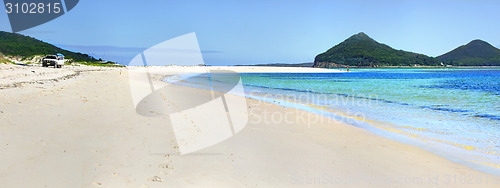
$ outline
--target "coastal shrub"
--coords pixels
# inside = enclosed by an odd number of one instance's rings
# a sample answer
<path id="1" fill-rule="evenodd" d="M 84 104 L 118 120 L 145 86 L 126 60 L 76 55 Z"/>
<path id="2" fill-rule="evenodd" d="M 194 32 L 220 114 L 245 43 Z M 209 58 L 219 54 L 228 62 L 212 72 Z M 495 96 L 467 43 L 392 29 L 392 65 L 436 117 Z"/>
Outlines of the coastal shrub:
<path id="1" fill-rule="evenodd" d="M 0 55 L 0 64 L 5 64 L 12 63 L 12 62 L 5 58 L 1 52 Z"/>
<path id="2" fill-rule="evenodd" d="M 60 48 L 48 43 L 41 41 L 37 39 L 19 34 L 0 31 L 0 52 L 6 55 L 16 56 L 20 56 L 24 58 L 31 58 L 37 55 L 46 56 L 44 55 L 61 53 L 65 55 L 65 57 L 73 59 L 77 62 L 97 62 L 98 60 L 93 57 L 86 54 L 79 53 L 66 50 Z"/>

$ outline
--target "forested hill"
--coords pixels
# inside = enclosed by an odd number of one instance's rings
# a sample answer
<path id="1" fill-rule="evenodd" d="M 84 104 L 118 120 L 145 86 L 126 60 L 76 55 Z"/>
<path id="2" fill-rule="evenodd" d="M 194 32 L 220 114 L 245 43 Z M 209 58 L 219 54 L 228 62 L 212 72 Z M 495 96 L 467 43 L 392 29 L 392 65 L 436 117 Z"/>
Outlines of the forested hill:
<path id="1" fill-rule="evenodd" d="M 420 54 L 400 50 L 396 50 L 384 44 L 379 43 L 362 32 L 352 36 L 341 43 L 316 56 L 314 63 L 314 67 L 334 67 L 355 66 L 370 67 L 393 66 L 412 66 L 416 65 L 425 66 L 435 66 L 440 65 L 440 62 L 435 58 Z"/>
<path id="2" fill-rule="evenodd" d="M 500 66 L 500 49 L 498 49 L 486 42 L 481 40 L 473 40 L 467 44 L 459 47 L 447 53 L 437 57 L 441 61 L 447 64 L 450 64 L 456 66 Z"/>
<path id="3" fill-rule="evenodd" d="M 98 60 L 93 57 L 86 54 L 78 53 L 73 52 L 59 48 L 53 45 L 39 40 L 31 37 L 19 34 L 0 31 L 0 51 L 3 55 L 7 55 L 29 57 L 39 55 L 43 56 L 45 55 L 61 53 L 65 55 L 65 59 L 66 58 L 72 59 L 77 62 L 97 62 Z"/>

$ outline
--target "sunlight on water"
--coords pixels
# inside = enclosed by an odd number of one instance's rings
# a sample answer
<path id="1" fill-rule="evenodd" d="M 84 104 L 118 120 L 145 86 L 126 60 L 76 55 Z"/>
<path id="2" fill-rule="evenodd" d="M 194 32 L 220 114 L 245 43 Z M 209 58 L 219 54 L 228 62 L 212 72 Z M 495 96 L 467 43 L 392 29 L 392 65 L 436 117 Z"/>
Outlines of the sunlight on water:
<path id="1" fill-rule="evenodd" d="M 419 69 L 398 68 L 388 69 L 354 69 L 348 73 L 257 73 L 241 74 L 247 96 L 254 96 L 279 99 L 307 105 L 313 108 L 333 114 L 363 120 L 372 128 L 365 127 L 382 135 L 398 140 L 403 137 L 410 138 L 416 141 L 411 143 L 449 157 L 456 161 L 461 162 L 467 161 L 476 164 L 495 164 L 489 166 L 498 168 L 500 151 L 500 68 L 441 68 Z M 190 77 L 184 84 L 199 88 L 196 77 Z M 216 86 L 224 83 L 212 83 Z"/>

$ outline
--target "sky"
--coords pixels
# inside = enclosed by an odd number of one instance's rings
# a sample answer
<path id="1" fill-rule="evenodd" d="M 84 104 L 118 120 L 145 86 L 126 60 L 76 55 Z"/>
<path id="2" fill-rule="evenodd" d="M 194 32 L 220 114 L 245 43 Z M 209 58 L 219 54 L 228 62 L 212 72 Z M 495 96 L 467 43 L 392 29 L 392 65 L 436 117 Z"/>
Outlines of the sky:
<path id="1" fill-rule="evenodd" d="M 131 0 L 110 1 L 94 0 L 80 0 L 77 6 L 62 16 L 39 26 L 19 32 L 70 50 L 87 53 L 95 57 L 113 61 L 123 64 L 128 64 L 132 58 L 143 50 L 162 42 L 192 32 L 196 33 L 205 64 L 212 65 L 258 64 L 265 63 L 294 63 L 313 62 L 316 55 L 325 51 L 354 34 L 364 32 L 377 41 L 398 49 L 420 53 L 434 57 L 438 56 L 476 39 L 482 39 L 500 48 L 500 0 L 380 0 L 376 1 L 366 0 L 335 1 L 331 0 L 269 0 L 187 1 L 145 0 L 141 1 Z M 4 7 L 0 7 L 0 30 L 12 32 Z"/>

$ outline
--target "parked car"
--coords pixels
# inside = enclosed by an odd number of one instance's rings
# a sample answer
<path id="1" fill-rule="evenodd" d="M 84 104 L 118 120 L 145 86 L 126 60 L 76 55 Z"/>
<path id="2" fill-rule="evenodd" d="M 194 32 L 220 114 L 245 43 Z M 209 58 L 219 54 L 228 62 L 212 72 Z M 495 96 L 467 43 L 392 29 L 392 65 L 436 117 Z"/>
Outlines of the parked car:
<path id="1" fill-rule="evenodd" d="M 64 55 L 60 54 L 56 54 L 58 55 L 48 55 L 41 60 L 42 66 L 43 67 L 54 66 L 56 68 L 61 68 L 64 64 Z"/>

